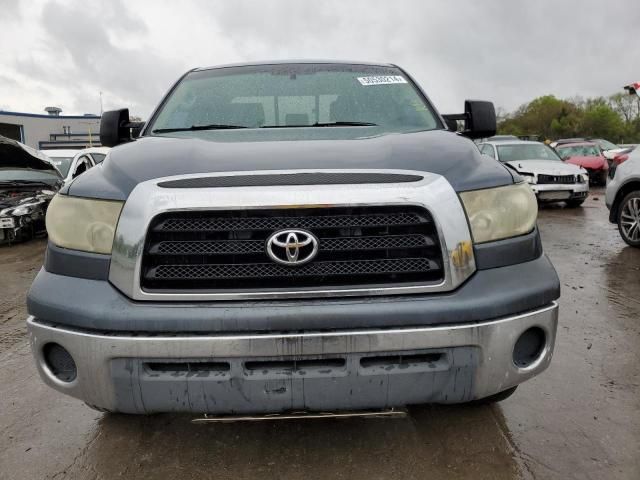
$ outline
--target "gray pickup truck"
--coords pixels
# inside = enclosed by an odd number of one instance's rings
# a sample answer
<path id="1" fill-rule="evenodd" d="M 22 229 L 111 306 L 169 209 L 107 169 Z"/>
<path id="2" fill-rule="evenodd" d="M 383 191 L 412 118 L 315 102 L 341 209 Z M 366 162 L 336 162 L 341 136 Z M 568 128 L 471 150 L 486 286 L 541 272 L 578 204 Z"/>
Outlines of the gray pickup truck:
<path id="1" fill-rule="evenodd" d="M 45 262 L 28 295 L 28 326 L 37 367 L 45 383 L 100 410 L 131 413 L 178 411 L 223 414 L 380 409 L 423 403 L 456 403 L 507 398 L 519 384 L 545 370 L 552 358 L 558 317 L 559 279 L 543 251 L 536 224 L 537 208 L 534 194 L 516 172 L 481 154 L 471 139 L 495 134 L 495 112 L 490 102 L 466 101 L 464 113 L 441 116 L 412 77 L 395 65 L 310 61 L 231 65 L 190 70 L 173 86 L 143 127 L 129 121 L 128 109 L 104 113 L 100 136 L 104 146 L 116 146 L 102 163 L 67 185 L 52 200 L 46 217 L 49 240 Z"/>

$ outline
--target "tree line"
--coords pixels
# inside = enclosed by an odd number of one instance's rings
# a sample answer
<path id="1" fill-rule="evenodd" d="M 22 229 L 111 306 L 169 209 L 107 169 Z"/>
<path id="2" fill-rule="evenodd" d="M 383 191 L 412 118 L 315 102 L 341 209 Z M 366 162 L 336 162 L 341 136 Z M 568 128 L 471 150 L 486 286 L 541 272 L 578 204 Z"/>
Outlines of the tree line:
<path id="1" fill-rule="evenodd" d="M 538 135 L 540 140 L 579 137 L 604 138 L 615 143 L 640 143 L 640 97 L 618 93 L 608 97 L 559 99 L 552 95 L 541 96 L 518 108 L 515 112 L 509 113 L 498 110 L 498 133 L 521 136 Z"/>

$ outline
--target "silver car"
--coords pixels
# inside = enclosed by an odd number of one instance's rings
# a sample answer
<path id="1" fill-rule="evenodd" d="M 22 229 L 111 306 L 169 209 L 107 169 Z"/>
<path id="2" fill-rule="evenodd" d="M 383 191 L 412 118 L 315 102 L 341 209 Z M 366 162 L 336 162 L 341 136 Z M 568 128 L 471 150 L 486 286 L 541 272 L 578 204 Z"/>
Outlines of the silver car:
<path id="1" fill-rule="evenodd" d="M 569 207 L 580 207 L 587 197 L 589 190 L 589 181 L 588 173 L 582 167 L 564 162 L 551 148 L 540 142 L 519 141 L 490 141 L 479 144 L 479 148 L 482 153 L 505 163 L 523 177 L 530 185 L 540 202 L 554 202 L 565 201 Z"/>
<path id="2" fill-rule="evenodd" d="M 626 243 L 634 247 L 640 247 L 640 147 L 629 154 L 629 159 L 617 167 L 614 178 L 609 181 L 606 191 L 606 204 L 610 211 L 609 221 L 617 224 L 622 238 Z"/>

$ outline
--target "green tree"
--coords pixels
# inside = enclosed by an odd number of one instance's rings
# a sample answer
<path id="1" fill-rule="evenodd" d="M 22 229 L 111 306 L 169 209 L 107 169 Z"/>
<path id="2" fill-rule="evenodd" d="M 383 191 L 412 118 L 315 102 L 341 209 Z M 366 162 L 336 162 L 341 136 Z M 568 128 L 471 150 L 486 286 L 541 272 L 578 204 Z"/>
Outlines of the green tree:
<path id="1" fill-rule="evenodd" d="M 558 136 L 573 136 L 580 122 L 580 109 L 569 101 L 557 99 L 554 95 L 546 95 L 535 99 L 528 104 L 523 105 L 515 112 L 499 124 L 499 132 L 519 135 L 530 134 L 537 134 L 544 138 L 554 138 Z"/>
<path id="2" fill-rule="evenodd" d="M 640 97 L 633 95 L 634 96 L 624 93 L 617 93 L 608 97 L 608 103 L 615 112 L 618 113 L 626 124 L 630 124 L 640 117 Z"/>
<path id="3" fill-rule="evenodd" d="M 619 142 L 623 139 L 625 132 L 625 125 L 620 115 L 613 110 L 604 99 L 597 99 L 588 102 L 584 112 L 581 124 L 581 133 L 585 136 L 590 137 L 605 138 L 615 142 Z"/>
<path id="4" fill-rule="evenodd" d="M 544 139 L 553 139 L 573 137 L 598 137 L 621 143 L 640 143 L 640 98 L 623 94 L 615 94 L 606 98 L 600 97 L 585 99 L 579 96 L 563 100 L 551 95 L 539 97 L 521 106 L 514 112 L 506 115 L 502 109 L 498 122 L 498 132 L 502 134 L 525 135 L 539 135 Z"/>

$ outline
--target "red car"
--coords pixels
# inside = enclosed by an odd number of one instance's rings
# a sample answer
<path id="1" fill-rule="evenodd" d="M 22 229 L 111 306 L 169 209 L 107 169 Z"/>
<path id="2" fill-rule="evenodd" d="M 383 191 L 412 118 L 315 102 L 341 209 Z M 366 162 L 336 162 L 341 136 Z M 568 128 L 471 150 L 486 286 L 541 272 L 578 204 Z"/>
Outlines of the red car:
<path id="1" fill-rule="evenodd" d="M 586 169 L 589 175 L 590 184 L 605 185 L 609 166 L 607 160 L 598 145 L 593 142 L 584 141 L 558 145 L 555 150 L 561 158 L 568 163 L 580 166 Z"/>

